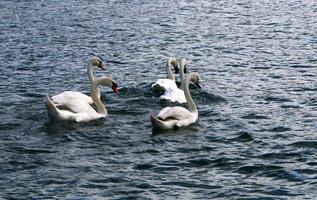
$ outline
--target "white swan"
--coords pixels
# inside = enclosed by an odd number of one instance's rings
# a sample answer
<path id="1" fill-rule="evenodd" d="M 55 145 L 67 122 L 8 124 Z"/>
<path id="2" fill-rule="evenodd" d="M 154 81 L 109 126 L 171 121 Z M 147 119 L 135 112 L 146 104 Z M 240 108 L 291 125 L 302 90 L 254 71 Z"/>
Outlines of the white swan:
<path id="1" fill-rule="evenodd" d="M 185 96 L 183 89 L 184 88 L 183 83 L 185 78 L 185 74 L 187 66 L 187 60 L 184 58 L 182 58 L 180 63 L 180 67 L 179 71 L 181 80 L 181 88 L 169 87 L 171 88 L 166 89 L 165 93 L 158 98 L 168 100 L 172 102 L 185 103 L 187 102 Z M 195 83 L 194 82 L 197 77 L 198 80 L 198 76 L 193 76 L 191 80 L 191 82 Z M 199 84 L 198 86 L 200 87 Z"/>
<path id="2" fill-rule="evenodd" d="M 86 122 L 97 119 L 107 117 L 107 111 L 104 105 L 101 101 L 99 95 L 100 95 L 98 85 L 104 85 L 112 88 L 115 93 L 119 94 L 118 85 L 109 77 L 101 77 L 103 78 L 93 79 L 91 87 L 91 97 L 93 102 L 97 109 L 97 111 L 94 110 L 88 102 L 85 102 L 80 99 L 74 99 L 71 101 L 66 102 L 61 106 L 56 105 L 47 95 L 45 98 L 45 104 L 47 108 L 48 114 L 51 120 L 68 121 L 82 122 Z"/>
<path id="3" fill-rule="evenodd" d="M 191 74 L 186 76 L 184 83 L 183 81 L 185 95 L 188 105 L 188 109 L 179 106 L 171 107 L 166 107 L 161 110 L 158 114 L 159 115 L 155 116 L 151 115 L 151 120 L 152 126 L 153 128 L 164 129 L 171 129 L 188 126 L 191 124 L 196 122 L 198 118 L 198 111 L 196 106 L 190 94 L 189 90 L 189 86 L 191 79 L 195 82 L 194 83 L 198 84 L 198 79 L 196 75 L 195 74 Z"/>
<path id="4" fill-rule="evenodd" d="M 170 57 L 167 61 L 166 68 L 167 78 L 165 79 L 158 79 L 153 85 L 152 83 L 152 88 L 157 91 L 164 91 L 170 88 L 177 88 L 177 86 L 175 82 L 175 78 L 172 72 L 172 66 L 174 69 L 176 74 L 178 70 L 178 68 L 176 58 L 172 57 Z"/>
<path id="5" fill-rule="evenodd" d="M 54 104 L 58 106 L 62 106 L 64 105 L 71 104 L 71 102 L 75 100 L 85 102 L 89 104 L 93 104 L 93 102 L 92 98 L 80 92 L 72 91 L 66 91 L 59 94 L 52 96 L 51 99 Z M 104 67 L 102 62 L 101 59 L 95 56 L 92 56 L 89 61 L 87 69 L 89 81 L 91 85 L 94 80 L 93 69 L 96 66 L 101 69 L 104 70 Z M 97 94 L 100 98 L 100 92 L 98 88 L 97 89 Z"/>
<path id="6" fill-rule="evenodd" d="M 171 102 L 186 103 L 186 99 L 184 93 L 184 91 L 176 86 L 177 87 L 170 87 L 165 90 L 164 94 L 159 97 L 159 99 L 163 99 L 171 101 Z M 187 65 L 187 62 L 185 58 L 182 58 L 180 64 L 180 69 L 178 70 L 180 74 L 181 84 L 181 88 L 183 87 L 184 77 L 185 66 Z"/>

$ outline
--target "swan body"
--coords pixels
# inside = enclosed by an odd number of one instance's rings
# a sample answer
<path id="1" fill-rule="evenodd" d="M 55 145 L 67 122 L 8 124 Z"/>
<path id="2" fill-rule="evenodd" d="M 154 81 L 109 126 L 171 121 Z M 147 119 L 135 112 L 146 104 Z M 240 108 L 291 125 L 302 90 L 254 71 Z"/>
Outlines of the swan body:
<path id="1" fill-rule="evenodd" d="M 104 115 L 100 114 L 93 110 L 91 106 L 88 104 L 83 103 L 82 101 L 73 101 L 73 104 L 69 105 L 69 107 L 68 108 L 65 104 L 64 107 L 69 109 L 65 109 L 59 108 L 53 103 L 49 97 L 50 96 L 46 96 L 45 99 L 45 103 L 48 113 L 50 119 L 54 121 L 70 121 L 81 122 L 85 122 L 97 119 L 104 117 L 106 117 L 106 115 Z M 88 105 L 91 107 L 86 106 Z M 78 111 L 80 112 L 75 112 Z"/>
<path id="2" fill-rule="evenodd" d="M 167 61 L 166 68 L 167 78 L 165 79 L 158 79 L 153 85 L 152 83 L 152 88 L 157 91 L 164 91 L 168 89 L 177 87 L 176 83 L 175 82 L 175 78 L 171 70 L 172 70 L 172 66 L 176 72 L 178 70 L 176 58 L 172 57 L 170 57 Z"/>
<path id="3" fill-rule="evenodd" d="M 95 79 L 92 81 L 91 92 L 91 98 L 97 109 L 97 111 L 93 109 L 89 103 L 81 100 L 83 99 L 74 99 L 71 101 L 67 101 L 61 106 L 57 105 L 51 100 L 49 96 L 45 96 L 45 104 L 47 108 L 48 114 L 51 120 L 56 121 L 69 121 L 82 122 L 86 122 L 106 117 L 107 115 L 107 111 L 105 107 L 101 101 L 99 95 L 100 95 L 98 85 L 104 85 L 112 88 L 114 92 L 118 94 L 118 87 L 116 83 L 109 77 L 103 77 L 101 78 Z"/>
<path id="4" fill-rule="evenodd" d="M 93 104 L 93 100 L 88 96 L 80 92 L 70 91 L 66 91 L 59 94 L 55 95 L 51 97 L 51 100 L 54 104 L 58 106 L 62 106 L 72 104 L 73 101 L 81 101 L 84 103 Z M 101 69 L 104 70 L 104 67 L 102 62 L 101 59 L 95 56 L 92 56 L 89 61 L 87 69 L 89 81 L 91 85 L 95 78 L 93 75 L 93 68 L 96 66 Z M 97 94 L 100 98 L 100 92 L 98 88 L 97 90 Z"/>
<path id="5" fill-rule="evenodd" d="M 184 91 L 185 95 L 188 105 L 188 109 L 179 106 L 171 107 L 166 107 L 161 110 L 156 116 L 151 115 L 151 121 L 153 128 L 164 129 L 172 129 L 181 127 L 185 127 L 196 122 L 198 118 L 198 111 L 196 106 L 190 94 L 189 89 L 189 84 L 191 80 L 191 79 L 195 79 L 196 75 L 195 74 L 191 74 L 185 78 L 185 81 L 183 82 L 184 86 Z M 198 83 L 198 79 L 196 78 L 197 79 L 197 83 Z"/>

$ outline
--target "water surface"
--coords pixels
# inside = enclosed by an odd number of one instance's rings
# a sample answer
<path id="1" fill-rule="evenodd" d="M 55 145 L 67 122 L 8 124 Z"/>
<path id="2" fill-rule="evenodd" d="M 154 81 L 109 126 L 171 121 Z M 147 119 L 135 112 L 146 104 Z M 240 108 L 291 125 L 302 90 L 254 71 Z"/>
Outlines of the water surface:
<path id="1" fill-rule="evenodd" d="M 284 1 L 251 1 L 237 0 L 228 2 L 223 0 L 211 1 L 204 0 L 171 2 L 164 0 L 150 2 L 141 0 L 123 1 L 0 1 L 0 156 L 0 196 L 6 199 L 48 199 L 208 199 L 244 199 L 248 198 L 265 199 L 317 199 L 317 134 L 317 15 L 317 2 L 312 0 Z M 189 60 L 189 71 L 198 73 L 201 81 L 202 90 L 191 86 L 192 96 L 198 106 L 199 118 L 197 123 L 187 128 L 164 132 L 153 132 L 148 116 L 152 112 L 157 112 L 171 103 L 160 101 L 150 86 L 159 78 L 165 78 L 165 63 L 168 56 L 185 57 Z M 43 99 L 46 94 L 53 95 L 66 90 L 81 91 L 89 95 L 89 86 L 86 70 L 87 60 L 93 53 L 104 58 L 106 72 L 96 71 L 97 76 L 110 75 L 122 89 L 119 97 L 106 88 L 102 88 L 102 99 L 108 108 L 109 116 L 106 120 L 80 124 L 49 123 Z"/>

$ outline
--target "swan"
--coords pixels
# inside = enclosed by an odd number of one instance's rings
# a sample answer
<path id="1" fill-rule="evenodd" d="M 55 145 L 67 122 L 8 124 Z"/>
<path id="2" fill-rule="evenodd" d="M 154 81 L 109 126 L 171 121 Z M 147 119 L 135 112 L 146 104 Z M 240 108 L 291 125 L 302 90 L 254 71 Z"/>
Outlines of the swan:
<path id="1" fill-rule="evenodd" d="M 80 92 L 72 91 L 65 91 L 61 93 L 53 96 L 52 95 L 51 99 L 54 104 L 58 106 L 62 106 L 64 105 L 71 104 L 71 102 L 75 100 L 85 102 L 89 104 L 93 104 L 93 102 L 92 98 Z M 87 71 L 90 84 L 94 81 L 93 70 L 94 67 L 96 66 L 102 70 L 104 70 L 104 66 L 101 59 L 95 56 L 92 56 L 89 61 L 88 64 Z M 100 92 L 98 88 L 97 90 L 97 94 L 100 98 Z"/>
<path id="2" fill-rule="evenodd" d="M 193 80 L 195 84 L 199 86 L 198 79 L 197 75 L 193 74 L 188 74 L 190 75 L 187 75 L 184 82 L 183 83 L 185 96 L 188 104 L 188 109 L 179 106 L 171 107 L 166 107 L 161 110 L 156 116 L 151 115 L 151 123 L 153 128 L 164 129 L 172 129 L 176 128 L 189 126 L 191 124 L 196 122 L 198 118 L 198 111 L 196 106 L 190 94 L 189 89 L 189 85 L 191 80 Z"/>
<path id="3" fill-rule="evenodd" d="M 93 79 L 91 86 L 91 98 L 98 111 L 94 110 L 88 102 L 82 101 L 82 99 L 74 99 L 71 101 L 65 102 L 64 106 L 58 106 L 51 100 L 49 96 L 45 96 L 45 103 L 48 113 L 50 120 L 69 121 L 82 122 L 86 122 L 97 119 L 107 117 L 107 111 L 104 105 L 100 99 L 100 92 L 98 86 L 103 85 L 110 87 L 117 94 L 119 94 L 118 87 L 115 81 L 108 77 L 101 77 L 103 78 Z"/>
<path id="4" fill-rule="evenodd" d="M 183 83 L 185 78 L 185 74 L 187 70 L 187 60 L 184 58 L 182 58 L 180 63 L 180 67 L 179 71 L 181 80 L 181 87 L 179 88 L 176 87 L 172 88 L 173 87 L 166 89 L 166 90 L 164 94 L 159 97 L 159 99 L 163 99 L 168 100 L 172 102 L 185 103 L 187 102 L 185 97 L 184 90 L 184 85 Z M 191 77 L 191 82 L 195 82 L 196 77 L 198 80 L 198 76 L 197 75 Z M 198 86 L 200 87 L 199 84 Z"/>
<path id="5" fill-rule="evenodd" d="M 172 57 L 169 57 L 167 61 L 166 68 L 167 78 L 165 79 L 158 79 L 153 85 L 152 83 L 152 88 L 157 91 L 164 91 L 170 88 L 177 88 L 177 86 L 175 82 L 175 78 L 172 72 L 172 66 L 174 69 L 176 74 L 177 72 L 178 74 L 178 68 L 176 58 Z"/>

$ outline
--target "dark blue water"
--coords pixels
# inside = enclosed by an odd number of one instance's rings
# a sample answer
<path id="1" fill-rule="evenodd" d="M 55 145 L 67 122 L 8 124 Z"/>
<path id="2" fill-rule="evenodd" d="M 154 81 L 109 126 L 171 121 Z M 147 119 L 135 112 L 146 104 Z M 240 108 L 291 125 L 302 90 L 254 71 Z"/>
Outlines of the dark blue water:
<path id="1" fill-rule="evenodd" d="M 317 3 L 313 0 L 248 1 L 240 0 L 231 1 L 183 0 L 175 1 L 112 0 L 108 1 L 0 1 L 0 196 L 6 199 L 205 199 L 317 199 L 317 8 Z M 160 101 L 150 86 L 156 79 L 165 77 L 165 63 L 168 56 L 185 57 L 189 60 L 189 71 L 198 73 L 201 80 L 202 91 L 192 86 L 192 95 L 199 108 L 199 121 L 188 128 L 164 132 L 153 132 L 148 116 L 152 112 L 157 112 L 169 103 Z M 106 88 L 102 88 L 102 100 L 106 103 L 109 113 L 108 119 L 82 124 L 58 124 L 49 122 L 43 100 L 46 94 L 53 95 L 66 90 L 75 90 L 89 94 L 89 85 L 86 70 L 88 58 L 94 53 L 104 58 L 106 72 L 97 71 L 97 76 L 111 75 L 121 88 L 121 95 L 117 96 Z"/>

